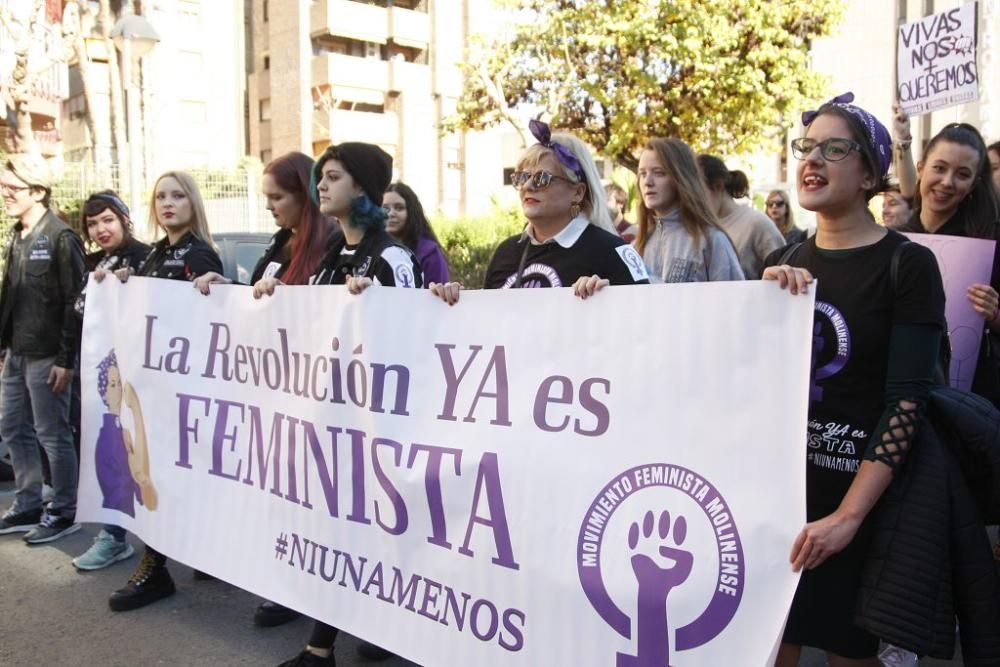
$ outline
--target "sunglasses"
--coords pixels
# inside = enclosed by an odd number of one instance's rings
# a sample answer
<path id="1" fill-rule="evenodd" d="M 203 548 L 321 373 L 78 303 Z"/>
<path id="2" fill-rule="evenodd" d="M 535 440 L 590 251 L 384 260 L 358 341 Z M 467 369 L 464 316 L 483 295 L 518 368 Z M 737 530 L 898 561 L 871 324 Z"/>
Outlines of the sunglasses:
<path id="1" fill-rule="evenodd" d="M 540 190 L 549 186 L 553 180 L 562 180 L 571 183 L 570 179 L 555 175 L 545 171 L 539 171 L 534 173 L 530 173 L 525 171 L 516 171 L 511 176 L 511 184 L 517 190 L 522 190 L 529 182 L 533 190 Z"/>
<path id="2" fill-rule="evenodd" d="M 824 160 L 833 162 L 843 160 L 853 151 L 861 151 L 862 147 L 858 142 L 844 138 L 830 138 L 820 142 L 807 138 L 798 138 L 791 142 L 792 153 L 797 160 L 804 160 L 818 147 Z"/>

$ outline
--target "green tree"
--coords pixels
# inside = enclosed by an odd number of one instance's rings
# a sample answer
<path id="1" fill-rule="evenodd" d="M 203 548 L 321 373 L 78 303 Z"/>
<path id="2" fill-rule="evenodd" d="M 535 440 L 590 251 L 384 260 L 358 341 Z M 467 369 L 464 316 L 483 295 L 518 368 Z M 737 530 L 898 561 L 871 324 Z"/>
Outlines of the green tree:
<path id="1" fill-rule="evenodd" d="M 496 0 L 514 19 L 510 35 L 472 43 L 465 67 L 468 82 L 455 116 L 448 120 L 447 129 L 480 129 L 506 120 L 516 124 L 514 109 L 523 104 L 539 110 L 557 127 L 570 129 L 605 155 L 634 170 L 638 152 L 650 137 L 681 137 L 696 150 L 728 154 L 750 152 L 774 141 L 792 121 L 792 113 L 818 100 L 823 91 L 823 79 L 809 68 L 809 51 L 813 39 L 828 34 L 840 19 L 842 0 Z"/>

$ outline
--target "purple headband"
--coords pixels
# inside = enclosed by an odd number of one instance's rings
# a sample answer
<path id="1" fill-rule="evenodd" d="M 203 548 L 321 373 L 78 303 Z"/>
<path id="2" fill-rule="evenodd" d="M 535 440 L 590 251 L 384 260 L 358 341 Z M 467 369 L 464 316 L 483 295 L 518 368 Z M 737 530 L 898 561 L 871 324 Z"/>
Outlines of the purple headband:
<path id="1" fill-rule="evenodd" d="M 853 102 L 855 95 L 851 92 L 847 92 L 826 102 L 823 106 L 834 105 L 852 114 L 860 121 L 867 131 L 869 142 L 874 151 L 878 161 L 879 174 L 880 180 L 884 179 L 892 162 L 892 143 L 890 134 L 886 127 L 871 114 L 863 109 L 850 103 Z M 802 112 L 802 124 L 807 127 L 814 121 L 818 114 L 818 110 Z"/>
<path id="2" fill-rule="evenodd" d="M 581 164 L 575 155 L 566 147 L 551 140 L 551 131 L 547 123 L 533 119 L 529 122 L 529 128 L 533 136 L 538 140 L 539 144 L 553 151 L 561 164 L 571 171 L 584 183 L 586 179 Z"/>

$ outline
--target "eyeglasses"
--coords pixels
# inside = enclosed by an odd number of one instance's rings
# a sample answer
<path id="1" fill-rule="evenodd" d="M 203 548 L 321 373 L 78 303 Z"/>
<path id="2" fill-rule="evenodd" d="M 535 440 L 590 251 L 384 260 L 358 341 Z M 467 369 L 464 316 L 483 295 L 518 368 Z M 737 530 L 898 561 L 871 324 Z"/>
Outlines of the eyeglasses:
<path id="1" fill-rule="evenodd" d="M 522 190 L 529 182 L 534 190 L 540 190 L 549 186 L 553 180 L 561 180 L 572 183 L 569 179 L 552 174 L 546 171 L 539 171 L 532 174 L 525 171 L 518 171 L 511 174 L 511 184 L 517 190 Z"/>
<path id="2" fill-rule="evenodd" d="M 852 150 L 860 152 L 862 147 L 858 142 L 844 138 L 830 138 L 820 142 L 807 138 L 798 138 L 791 142 L 792 153 L 797 160 L 805 160 L 818 146 L 824 160 L 833 162 L 845 159 Z"/>
<path id="3" fill-rule="evenodd" d="M 30 190 L 32 186 L 19 186 L 2 183 L 0 183 L 0 191 L 3 195 L 8 196 L 13 195 L 19 192 Z"/>
<path id="4" fill-rule="evenodd" d="M 785 202 L 781 200 L 773 200 L 775 201 L 770 201 L 765 204 L 769 208 L 775 207 L 776 208 L 785 206 Z"/>

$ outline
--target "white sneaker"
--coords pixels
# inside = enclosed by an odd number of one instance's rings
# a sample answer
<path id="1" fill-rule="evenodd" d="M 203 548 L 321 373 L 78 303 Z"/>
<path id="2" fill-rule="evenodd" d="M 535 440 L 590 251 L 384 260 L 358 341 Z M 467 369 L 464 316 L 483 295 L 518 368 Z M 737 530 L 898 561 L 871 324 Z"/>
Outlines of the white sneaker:
<path id="1" fill-rule="evenodd" d="M 93 545 L 83 554 L 72 560 L 73 565 L 78 569 L 87 571 L 101 569 L 128 558 L 134 554 L 134 548 L 126 542 L 117 542 L 107 530 L 102 529 L 95 539 Z"/>
<path id="2" fill-rule="evenodd" d="M 881 662 L 884 667 L 917 667 L 919 658 L 916 654 L 901 648 L 892 645 L 888 645 L 878 656 Z"/>

